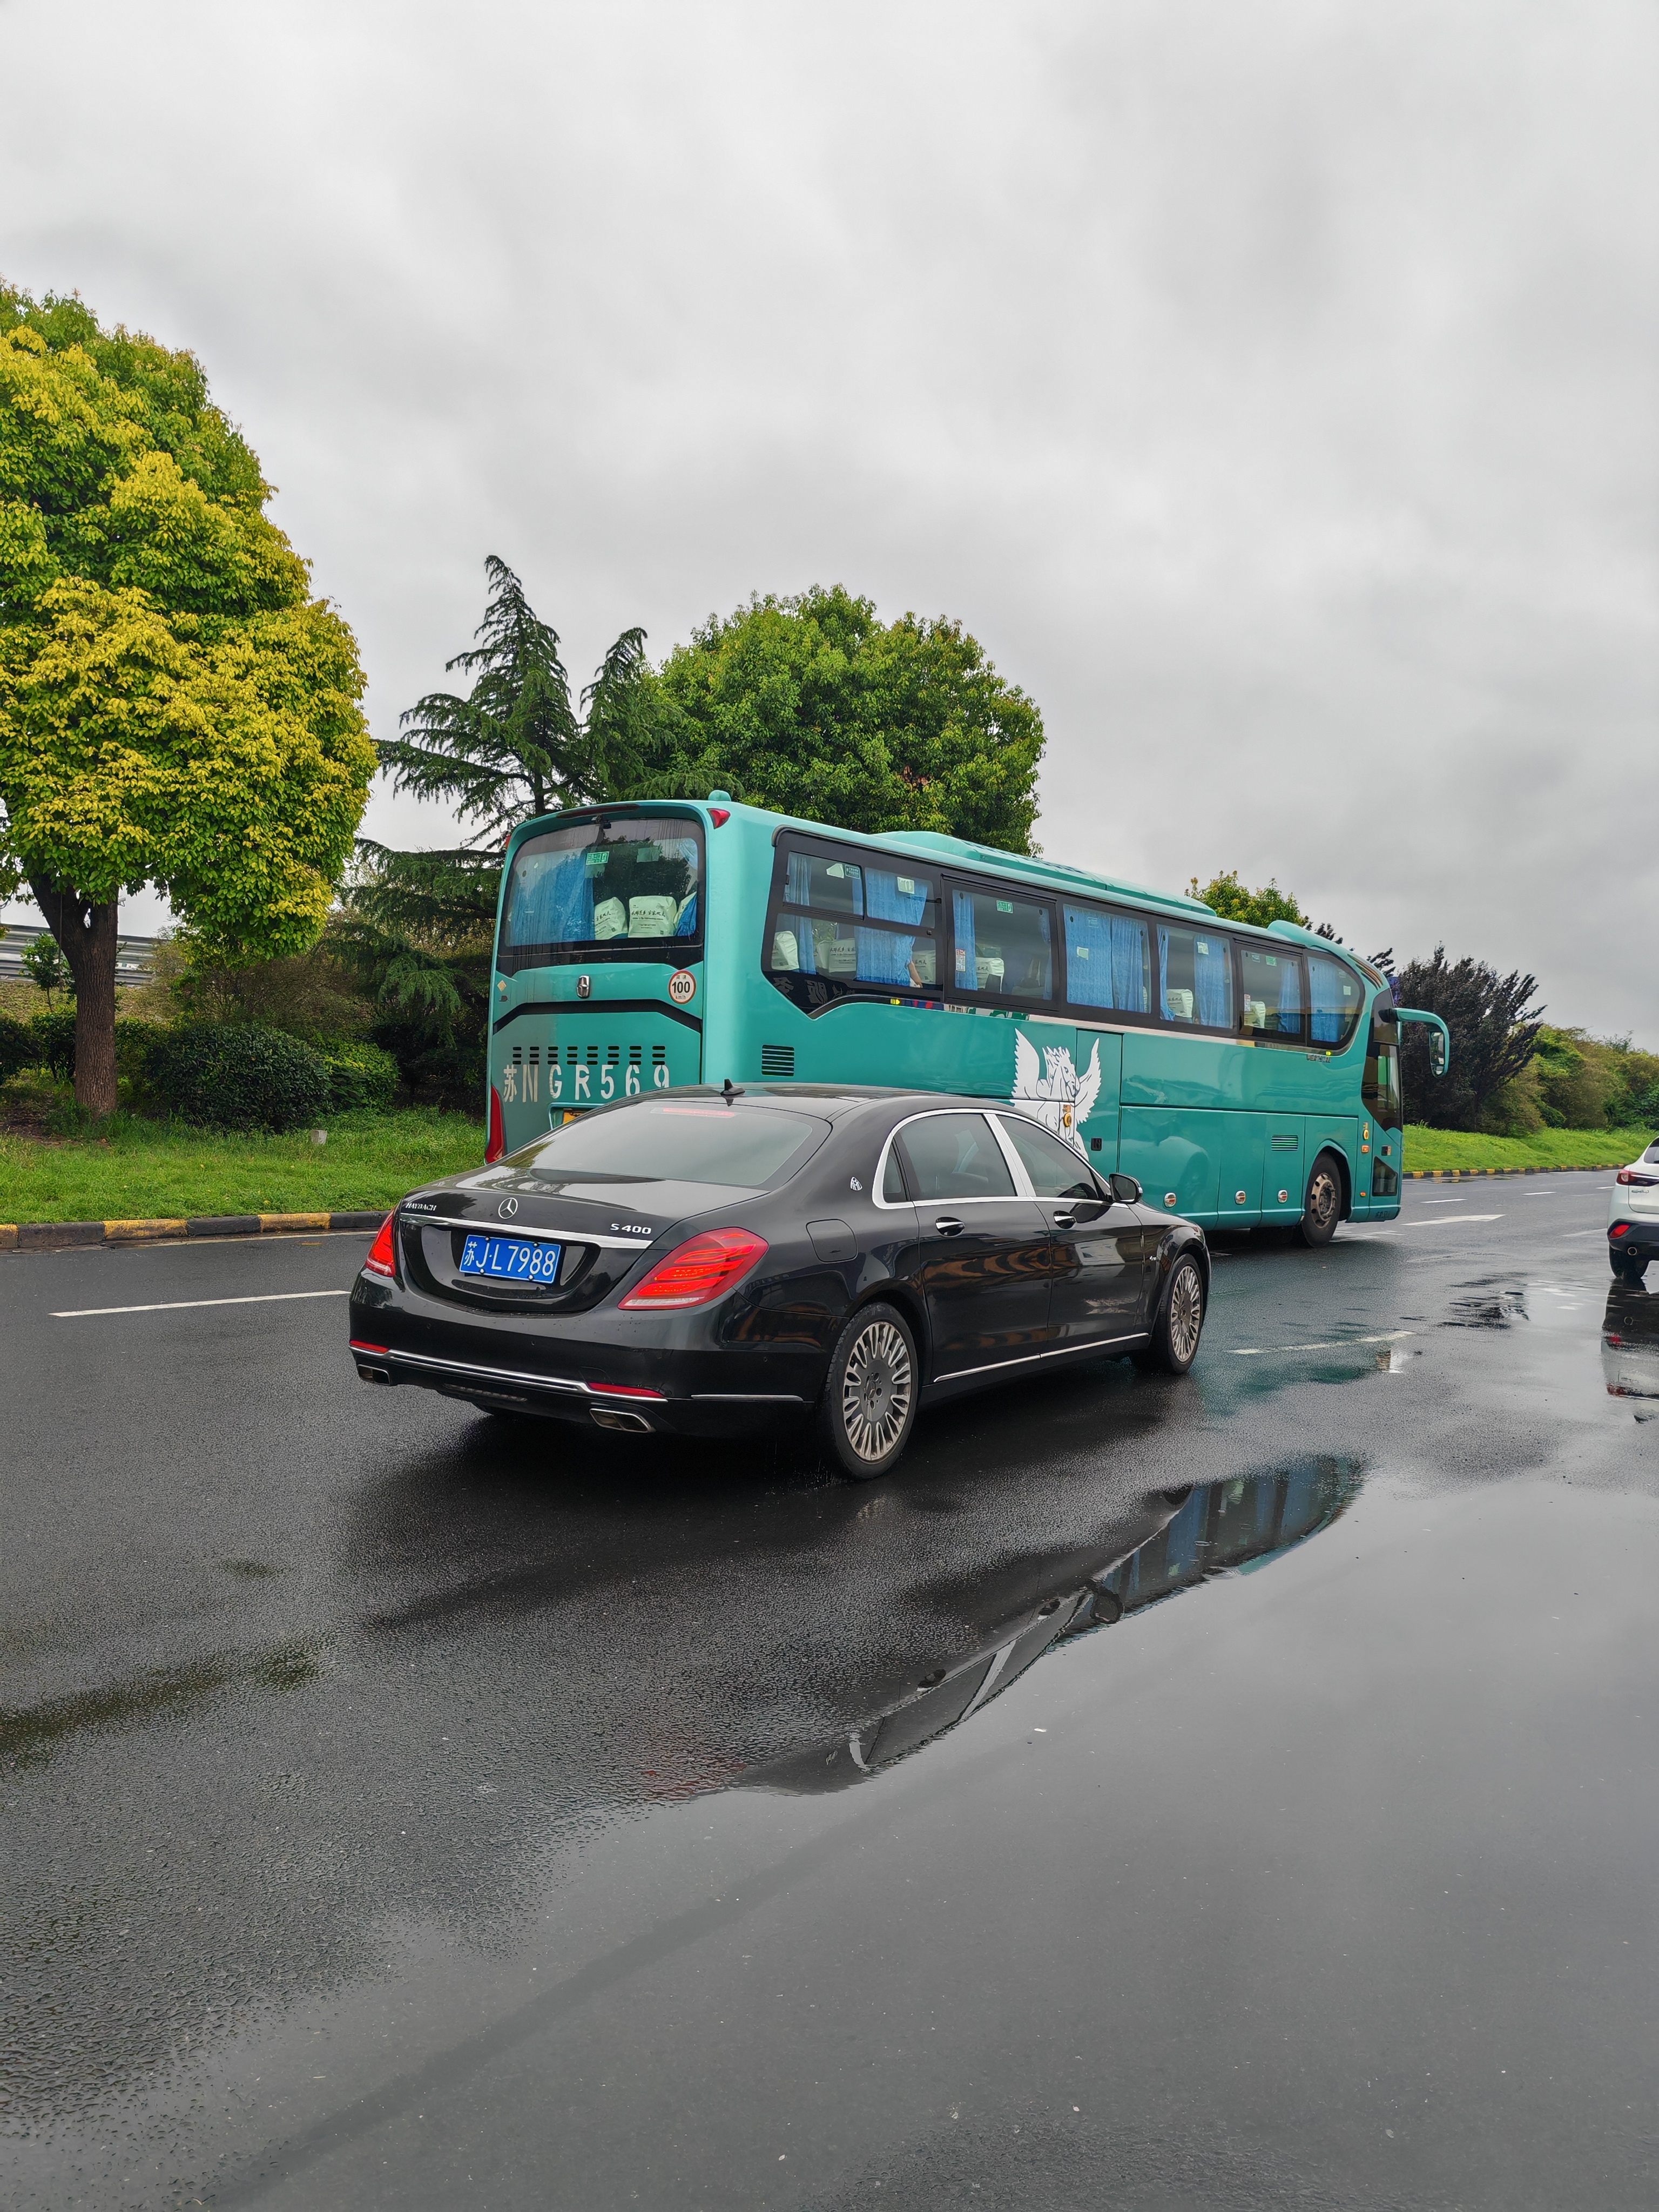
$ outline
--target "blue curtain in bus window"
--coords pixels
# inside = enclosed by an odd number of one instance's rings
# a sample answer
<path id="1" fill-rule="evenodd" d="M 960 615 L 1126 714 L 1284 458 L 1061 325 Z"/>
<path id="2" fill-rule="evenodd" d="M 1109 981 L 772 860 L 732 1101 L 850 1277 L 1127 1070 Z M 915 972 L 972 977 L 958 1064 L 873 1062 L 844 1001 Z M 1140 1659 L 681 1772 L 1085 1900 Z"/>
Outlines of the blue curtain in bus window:
<path id="1" fill-rule="evenodd" d="M 1148 1011 L 1147 967 L 1147 934 L 1145 924 L 1115 916 L 1110 922 L 1113 996 L 1109 1003 L 1120 1011 L 1145 1013 Z"/>
<path id="2" fill-rule="evenodd" d="M 867 918 L 915 925 L 923 920 L 933 886 L 927 879 L 866 866 L 863 874 L 864 911 Z M 900 934 L 884 930 L 857 930 L 857 978 L 861 981 L 905 987 L 912 985 L 910 965 L 916 941 L 915 933 Z"/>
<path id="3" fill-rule="evenodd" d="M 957 890 L 952 895 L 955 943 L 955 986 L 957 989 L 971 991 L 977 988 L 977 973 L 974 908 L 971 894 Z"/>
<path id="4" fill-rule="evenodd" d="M 1281 960 L 1279 1006 L 1280 1030 L 1293 1035 L 1299 1030 L 1301 1018 L 1299 963 L 1293 956 Z"/>
<path id="5" fill-rule="evenodd" d="M 1114 922 L 1111 918 L 1090 910 L 1068 908 L 1065 909 L 1067 998 L 1073 1003 L 1109 1009 L 1119 1003 L 1115 995 Z"/>
<path id="6" fill-rule="evenodd" d="M 547 864 L 536 865 L 533 875 L 528 866 L 516 873 L 506 938 L 514 946 L 591 940 L 593 934 L 593 901 L 583 851 L 559 854 Z"/>
<path id="7" fill-rule="evenodd" d="M 1197 1021 L 1205 1027 L 1231 1028 L 1231 965 L 1229 943 L 1223 939 L 1194 939 L 1194 968 Z"/>
<path id="8" fill-rule="evenodd" d="M 811 904 L 811 860 L 809 855 L 796 852 L 788 854 L 784 901 L 791 906 L 805 907 Z"/>
<path id="9" fill-rule="evenodd" d="M 681 939 L 695 937 L 697 933 L 697 914 L 699 894 L 694 890 L 684 902 L 677 921 L 674 935 Z"/>
<path id="10" fill-rule="evenodd" d="M 1315 1042 L 1330 1043 L 1340 1039 L 1348 1016 L 1342 993 L 1342 972 L 1336 963 L 1316 955 L 1310 955 L 1309 964 L 1310 978 L 1311 1035 Z"/>
<path id="11" fill-rule="evenodd" d="M 1169 994 L 1169 951 L 1170 931 L 1161 925 L 1158 931 L 1158 1008 L 1161 1018 L 1167 1021 L 1177 1018 L 1170 1003 Z"/>

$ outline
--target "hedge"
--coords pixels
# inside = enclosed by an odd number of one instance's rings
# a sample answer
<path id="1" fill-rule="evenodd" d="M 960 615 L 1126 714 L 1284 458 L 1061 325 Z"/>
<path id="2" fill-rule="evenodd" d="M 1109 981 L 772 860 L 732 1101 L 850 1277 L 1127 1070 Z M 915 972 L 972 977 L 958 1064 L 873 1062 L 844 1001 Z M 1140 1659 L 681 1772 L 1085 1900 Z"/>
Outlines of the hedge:
<path id="1" fill-rule="evenodd" d="M 185 1121 L 228 1128 L 267 1128 L 281 1131 L 319 1121 L 329 1107 L 331 1089 L 329 1067 L 321 1055 L 288 1034 L 252 1024 L 191 1024 L 165 1031 L 148 1049 L 145 1073 L 148 1083 L 170 1112 Z"/>

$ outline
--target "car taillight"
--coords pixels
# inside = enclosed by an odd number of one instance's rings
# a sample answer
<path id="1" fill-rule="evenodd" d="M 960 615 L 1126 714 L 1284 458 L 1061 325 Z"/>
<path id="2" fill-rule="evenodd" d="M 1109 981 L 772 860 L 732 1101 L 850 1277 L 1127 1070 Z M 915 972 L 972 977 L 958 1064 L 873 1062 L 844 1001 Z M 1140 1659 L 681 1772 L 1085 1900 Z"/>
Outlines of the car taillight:
<path id="1" fill-rule="evenodd" d="M 697 1234 L 654 1266 L 641 1283 L 620 1301 L 622 1310 L 685 1309 L 707 1304 L 724 1294 L 753 1267 L 768 1249 L 766 1240 L 741 1228 L 725 1228 Z"/>
<path id="2" fill-rule="evenodd" d="M 492 1085 L 489 1094 L 489 1122 L 485 1157 L 486 1164 L 492 1164 L 500 1159 L 505 1150 L 504 1126 L 501 1103 L 498 1091 Z"/>
<path id="3" fill-rule="evenodd" d="M 1628 1168 L 1619 1171 L 1615 1179 L 1619 1185 L 1653 1188 L 1659 1179 Z"/>
<path id="4" fill-rule="evenodd" d="M 395 1215 L 388 1215 L 381 1228 L 369 1253 L 363 1264 L 366 1272 L 387 1278 L 395 1277 L 394 1228 Z"/>

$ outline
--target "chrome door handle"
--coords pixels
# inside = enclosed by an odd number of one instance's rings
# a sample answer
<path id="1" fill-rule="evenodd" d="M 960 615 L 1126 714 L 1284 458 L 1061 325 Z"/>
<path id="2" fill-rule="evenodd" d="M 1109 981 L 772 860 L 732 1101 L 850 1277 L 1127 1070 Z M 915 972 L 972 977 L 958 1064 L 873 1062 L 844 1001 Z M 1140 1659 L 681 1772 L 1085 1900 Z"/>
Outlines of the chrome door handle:
<path id="1" fill-rule="evenodd" d="M 1075 1225 L 1075 1218 L 1074 1214 L 1056 1212 L 1053 1218 L 1053 1225 L 1057 1228 L 1068 1230 Z"/>
<path id="2" fill-rule="evenodd" d="M 943 1235 L 950 1236 L 960 1233 L 964 1224 L 960 1220 L 951 1217 L 942 1217 L 936 1220 L 935 1226 L 936 1231 Z"/>

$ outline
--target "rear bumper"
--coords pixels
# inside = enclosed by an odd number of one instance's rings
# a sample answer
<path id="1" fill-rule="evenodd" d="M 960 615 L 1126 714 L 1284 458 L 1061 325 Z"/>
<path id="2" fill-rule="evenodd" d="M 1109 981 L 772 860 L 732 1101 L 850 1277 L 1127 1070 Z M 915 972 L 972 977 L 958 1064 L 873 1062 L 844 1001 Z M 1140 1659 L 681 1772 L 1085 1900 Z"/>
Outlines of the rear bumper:
<path id="1" fill-rule="evenodd" d="M 426 1302 L 371 1294 L 351 1301 L 349 1348 L 360 1377 L 376 1385 L 424 1389 L 496 1411 L 510 1411 L 614 1431 L 699 1437 L 742 1436 L 798 1424 L 817 1402 L 826 1361 L 808 1348 L 782 1354 L 697 1340 L 704 1316 L 588 1316 L 565 1329 L 484 1328 L 453 1322 L 422 1310 Z"/>
<path id="2" fill-rule="evenodd" d="M 1648 1259 L 1659 1258 L 1659 1217 L 1639 1218 L 1622 1215 L 1610 1224 L 1607 1234 L 1610 1250 L 1615 1253 L 1638 1253 Z"/>

